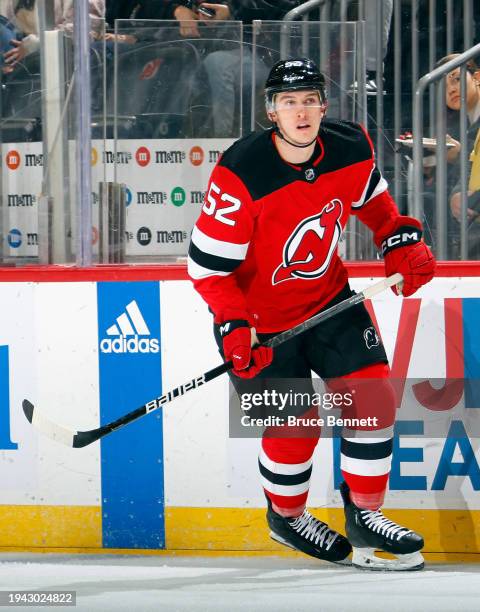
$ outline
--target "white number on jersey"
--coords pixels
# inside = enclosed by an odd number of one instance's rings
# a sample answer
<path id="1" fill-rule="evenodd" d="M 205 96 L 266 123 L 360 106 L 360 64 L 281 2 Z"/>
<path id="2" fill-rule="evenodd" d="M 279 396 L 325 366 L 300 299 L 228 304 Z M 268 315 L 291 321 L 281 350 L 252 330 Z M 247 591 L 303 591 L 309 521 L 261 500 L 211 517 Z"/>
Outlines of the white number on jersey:
<path id="1" fill-rule="evenodd" d="M 203 207 L 203 212 L 208 215 L 214 215 L 214 218 L 219 221 L 230 226 L 234 226 L 236 221 L 228 216 L 235 212 L 241 207 L 241 201 L 228 193 L 221 193 L 221 189 L 212 181 L 205 203 Z M 221 195 L 219 199 L 223 202 L 228 202 L 232 205 L 217 209 L 218 202 L 215 196 Z"/>

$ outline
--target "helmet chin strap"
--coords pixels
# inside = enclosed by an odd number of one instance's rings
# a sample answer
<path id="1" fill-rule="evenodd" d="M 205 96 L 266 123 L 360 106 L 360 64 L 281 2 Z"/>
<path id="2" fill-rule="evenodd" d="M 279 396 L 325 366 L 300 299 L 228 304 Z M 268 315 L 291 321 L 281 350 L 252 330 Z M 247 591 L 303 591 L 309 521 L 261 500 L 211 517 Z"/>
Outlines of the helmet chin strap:
<path id="1" fill-rule="evenodd" d="M 274 122 L 274 133 L 280 137 L 278 138 L 280 138 L 290 145 L 297 148 L 307 148 L 311 146 L 317 140 L 317 136 L 310 142 L 306 144 L 296 144 L 287 139 L 281 132 L 276 122 Z"/>

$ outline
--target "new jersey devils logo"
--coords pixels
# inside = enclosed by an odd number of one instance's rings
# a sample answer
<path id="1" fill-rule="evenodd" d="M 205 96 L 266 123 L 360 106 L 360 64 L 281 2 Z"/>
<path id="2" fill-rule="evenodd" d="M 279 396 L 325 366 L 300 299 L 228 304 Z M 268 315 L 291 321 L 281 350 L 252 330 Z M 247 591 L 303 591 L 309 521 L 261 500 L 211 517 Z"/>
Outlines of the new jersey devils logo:
<path id="1" fill-rule="evenodd" d="M 364 338 L 366 345 L 367 349 L 371 349 L 372 348 L 380 345 L 380 341 L 376 331 L 374 327 L 369 327 L 364 330 Z"/>
<path id="2" fill-rule="evenodd" d="M 342 231 L 340 220 L 343 208 L 341 200 L 335 199 L 325 205 L 319 214 L 304 219 L 295 229 L 286 242 L 283 249 L 283 262 L 277 268 L 272 276 L 272 285 L 291 279 L 314 279 L 323 275 L 326 271 L 335 250 Z"/>

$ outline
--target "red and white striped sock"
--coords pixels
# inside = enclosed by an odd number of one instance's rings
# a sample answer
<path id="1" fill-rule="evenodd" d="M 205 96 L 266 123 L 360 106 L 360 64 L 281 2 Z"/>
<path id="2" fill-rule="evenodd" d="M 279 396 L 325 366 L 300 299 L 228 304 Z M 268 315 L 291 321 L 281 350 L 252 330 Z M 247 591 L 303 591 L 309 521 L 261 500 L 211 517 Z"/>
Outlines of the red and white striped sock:
<path id="1" fill-rule="evenodd" d="M 261 480 L 265 493 L 270 500 L 274 511 L 283 516 L 293 517 L 298 516 L 302 513 L 306 506 L 312 469 L 312 456 L 318 440 L 319 430 L 310 437 L 303 438 L 289 437 L 274 437 L 264 436 L 262 440 L 262 446 L 259 457 L 259 465 Z"/>
<path id="2" fill-rule="evenodd" d="M 377 510 L 383 503 L 391 467 L 393 440 L 393 427 L 396 405 L 395 392 L 389 380 L 389 367 L 385 364 L 377 364 L 363 369 L 341 378 L 342 382 L 351 386 L 354 391 L 355 405 L 341 416 L 361 418 L 372 417 L 376 419 L 374 426 L 365 426 L 343 430 L 341 445 L 341 468 L 342 474 L 350 489 L 350 496 L 353 503 L 362 509 Z"/>

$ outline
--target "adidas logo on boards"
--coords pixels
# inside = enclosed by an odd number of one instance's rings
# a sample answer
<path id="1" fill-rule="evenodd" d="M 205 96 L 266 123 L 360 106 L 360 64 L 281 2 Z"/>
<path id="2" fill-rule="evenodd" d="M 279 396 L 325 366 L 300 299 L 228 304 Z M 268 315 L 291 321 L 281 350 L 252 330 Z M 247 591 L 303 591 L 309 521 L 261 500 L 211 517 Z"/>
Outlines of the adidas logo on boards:
<path id="1" fill-rule="evenodd" d="M 118 354 L 129 353 L 158 353 L 160 349 L 158 338 L 150 338 L 150 331 L 135 300 L 126 305 L 126 311 L 117 317 L 116 322 L 106 330 L 106 334 L 111 337 L 102 339 L 100 343 L 100 349 L 102 353 L 114 353 Z"/>

